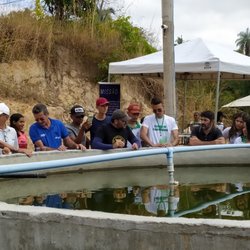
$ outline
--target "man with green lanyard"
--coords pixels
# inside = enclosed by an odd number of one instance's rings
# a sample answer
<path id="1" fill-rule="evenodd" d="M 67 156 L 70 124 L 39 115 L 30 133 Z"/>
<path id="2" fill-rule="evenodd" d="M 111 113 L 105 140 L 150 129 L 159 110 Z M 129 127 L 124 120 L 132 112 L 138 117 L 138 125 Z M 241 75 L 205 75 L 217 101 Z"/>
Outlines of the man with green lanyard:
<path id="1" fill-rule="evenodd" d="M 178 127 L 174 118 L 166 115 L 164 113 L 164 109 L 162 101 L 158 98 L 152 98 L 151 103 L 152 109 L 154 114 L 153 114 L 146 116 L 143 122 L 141 130 L 141 138 L 148 146 L 155 147 L 169 147 L 178 145 L 179 138 L 178 137 Z"/>

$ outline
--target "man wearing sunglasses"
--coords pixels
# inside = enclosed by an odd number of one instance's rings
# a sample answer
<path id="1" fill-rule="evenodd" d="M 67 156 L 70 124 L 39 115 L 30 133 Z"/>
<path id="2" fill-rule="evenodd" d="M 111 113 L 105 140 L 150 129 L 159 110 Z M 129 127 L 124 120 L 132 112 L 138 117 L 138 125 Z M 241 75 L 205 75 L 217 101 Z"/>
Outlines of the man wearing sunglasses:
<path id="1" fill-rule="evenodd" d="M 39 103 L 34 106 L 32 110 L 33 115 L 36 122 L 32 124 L 29 130 L 29 134 L 32 141 L 34 145 L 36 150 L 46 151 L 53 150 L 65 151 L 67 148 L 72 149 L 78 149 L 85 150 L 86 148 L 82 144 L 78 144 L 73 141 L 69 136 L 68 132 L 64 124 L 59 120 L 53 119 L 49 117 L 49 113 L 46 105 Z"/>
<path id="2" fill-rule="evenodd" d="M 146 116 L 144 119 L 141 130 L 141 138 L 144 142 L 147 145 L 151 147 L 167 147 L 174 146 L 178 145 L 178 127 L 174 118 L 166 115 L 164 113 L 164 109 L 162 101 L 158 98 L 154 97 L 151 101 L 151 105 L 153 112 L 153 114 Z"/>
<path id="3" fill-rule="evenodd" d="M 110 123 L 106 125 L 102 125 L 97 131 L 92 144 L 92 148 L 97 149 L 101 149 L 103 150 L 119 148 L 125 148 L 127 147 L 127 143 L 128 141 L 132 144 L 131 148 L 135 150 L 139 148 L 140 144 L 139 140 L 136 138 L 130 129 L 127 125 L 127 115 L 121 110 L 118 109 L 113 112 L 111 119 L 111 123 Z"/>
<path id="4" fill-rule="evenodd" d="M 88 148 L 89 142 L 89 140 L 86 135 L 85 132 L 86 131 L 89 129 L 90 125 L 88 122 L 89 121 L 84 121 L 85 112 L 82 106 L 78 105 L 74 105 L 71 109 L 70 112 L 70 116 L 72 121 L 70 124 L 66 124 L 65 127 L 67 128 L 69 135 L 69 136 L 75 143 L 84 145 L 84 146 Z"/>

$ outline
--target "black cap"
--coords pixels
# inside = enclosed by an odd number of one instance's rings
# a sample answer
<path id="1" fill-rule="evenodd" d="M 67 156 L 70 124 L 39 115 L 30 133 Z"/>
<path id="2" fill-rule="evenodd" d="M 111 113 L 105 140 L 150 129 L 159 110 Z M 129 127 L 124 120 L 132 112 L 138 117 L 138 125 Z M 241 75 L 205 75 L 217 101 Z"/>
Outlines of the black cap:
<path id="1" fill-rule="evenodd" d="M 70 111 L 70 114 L 73 115 L 84 115 L 85 113 L 85 111 L 82 106 L 78 105 L 76 105 L 72 107 Z"/>
<path id="2" fill-rule="evenodd" d="M 113 120 L 118 119 L 118 120 L 121 119 L 127 119 L 127 115 L 122 110 L 119 109 L 115 110 L 112 114 L 112 119 L 111 117 L 112 122 Z"/>

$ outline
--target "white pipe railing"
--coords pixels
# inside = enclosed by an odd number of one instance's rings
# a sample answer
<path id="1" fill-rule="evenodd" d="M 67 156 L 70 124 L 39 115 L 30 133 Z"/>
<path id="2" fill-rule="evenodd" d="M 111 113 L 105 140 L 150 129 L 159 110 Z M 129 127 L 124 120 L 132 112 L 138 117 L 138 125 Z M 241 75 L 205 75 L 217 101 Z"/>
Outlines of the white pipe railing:
<path id="1" fill-rule="evenodd" d="M 153 155 L 166 154 L 166 161 L 169 171 L 174 171 L 174 158 L 173 160 L 174 153 L 181 152 L 199 151 L 206 150 L 214 150 L 240 148 L 250 148 L 250 144 L 224 144 L 220 145 L 200 146 L 186 146 L 163 148 L 153 148 L 134 151 L 118 152 L 107 154 L 91 156 L 85 156 L 81 157 L 58 160 L 43 161 L 37 162 L 29 162 L 25 163 L 13 164 L 0 165 L 0 174 L 4 174 L 13 173 L 35 171 L 40 170 L 61 168 L 71 166 L 75 166 L 85 164 L 94 163 L 124 159 L 131 158 L 147 156 Z"/>

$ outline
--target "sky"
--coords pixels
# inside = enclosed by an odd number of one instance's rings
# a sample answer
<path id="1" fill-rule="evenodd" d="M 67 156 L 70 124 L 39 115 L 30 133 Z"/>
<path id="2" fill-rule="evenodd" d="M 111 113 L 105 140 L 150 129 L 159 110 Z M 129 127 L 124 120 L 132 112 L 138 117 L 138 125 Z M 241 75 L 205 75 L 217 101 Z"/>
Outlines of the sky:
<path id="1" fill-rule="evenodd" d="M 247 27 L 250 27 L 250 0 L 209 0 L 205 1 L 201 0 L 173 0 L 174 6 L 174 21 L 175 39 L 178 37 L 182 37 L 185 41 L 194 39 L 199 37 L 209 41 L 217 42 L 227 46 L 233 50 L 236 49 L 235 41 L 239 32 L 243 31 L 245 32 Z M 115 6 L 117 15 L 122 14 L 127 16 L 131 16 L 131 20 L 134 25 L 142 28 L 148 32 L 154 34 L 155 41 L 156 41 L 154 45 L 158 48 L 162 48 L 162 31 L 161 27 L 162 21 L 162 10 L 161 8 L 162 0 L 106 0 L 110 2 L 111 6 Z M 0 14 L 11 6 L 18 8 L 21 6 L 30 7 L 36 0 L 0 0 Z M 3 5 L 2 4 L 8 2 L 13 2 L 13 4 Z"/>
<path id="2" fill-rule="evenodd" d="M 175 39 L 178 37 L 182 37 L 185 41 L 194 39 L 199 37 L 206 40 L 220 43 L 232 49 L 236 49 L 235 41 L 239 32 L 243 31 L 245 32 L 247 27 L 250 27 L 250 0 L 209 0 L 205 1 L 201 0 L 173 0 L 174 8 L 174 21 Z M 162 10 L 161 8 L 162 0 L 120 0 L 121 11 L 130 16 L 134 25 L 141 27 L 150 32 L 154 33 L 158 41 L 157 47 L 162 47 L 162 32 L 161 28 L 162 20 Z"/>

